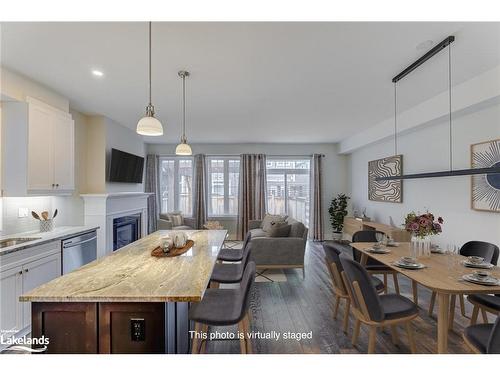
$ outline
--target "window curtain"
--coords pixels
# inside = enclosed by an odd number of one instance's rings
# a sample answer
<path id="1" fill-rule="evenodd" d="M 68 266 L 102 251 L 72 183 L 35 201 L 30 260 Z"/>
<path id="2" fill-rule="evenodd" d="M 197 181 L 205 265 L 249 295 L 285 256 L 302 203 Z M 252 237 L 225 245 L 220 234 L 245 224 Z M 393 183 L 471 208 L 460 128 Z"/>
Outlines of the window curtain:
<path id="1" fill-rule="evenodd" d="M 157 228 L 157 223 L 159 212 L 159 155 L 148 154 L 146 158 L 145 186 L 145 193 L 152 193 L 148 198 L 147 204 L 148 206 L 148 233 L 156 232 Z"/>
<path id="2" fill-rule="evenodd" d="M 323 241 L 323 214 L 321 201 L 322 193 L 322 159 L 323 155 L 319 154 L 313 154 L 311 160 L 311 167 L 310 176 L 311 180 L 310 187 L 310 200 L 311 198 L 310 207 L 311 209 L 309 221 L 309 238 L 315 241 Z"/>
<path id="3" fill-rule="evenodd" d="M 198 154 L 194 156 L 194 191 L 193 206 L 194 210 L 193 214 L 194 216 L 196 229 L 201 229 L 207 220 L 207 207 L 206 196 L 207 182 L 205 156 L 204 154 Z"/>
<path id="4" fill-rule="evenodd" d="M 242 240 L 246 235 L 248 231 L 248 226 L 249 220 L 262 220 L 266 211 L 266 156 L 263 154 L 241 154 L 240 159 L 239 201 L 238 210 L 238 232 L 237 230 L 238 239 Z"/>

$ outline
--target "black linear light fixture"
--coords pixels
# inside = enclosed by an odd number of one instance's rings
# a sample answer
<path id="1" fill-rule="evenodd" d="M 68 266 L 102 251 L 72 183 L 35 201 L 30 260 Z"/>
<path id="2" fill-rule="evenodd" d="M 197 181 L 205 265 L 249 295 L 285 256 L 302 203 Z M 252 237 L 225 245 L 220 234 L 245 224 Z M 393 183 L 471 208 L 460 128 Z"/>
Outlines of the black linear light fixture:
<path id="1" fill-rule="evenodd" d="M 395 111 L 394 116 L 394 140 L 395 156 L 397 153 L 397 82 L 409 74 L 432 57 L 447 47 L 448 47 L 448 73 L 449 95 L 449 153 L 450 169 L 446 171 L 432 172 L 427 172 L 394 176 L 383 176 L 374 178 L 377 181 L 386 181 L 412 179 L 444 177 L 463 176 L 485 174 L 500 174 L 500 167 L 476 168 L 453 170 L 452 137 L 452 110 L 451 106 L 452 100 L 451 92 L 452 88 L 451 79 L 451 43 L 455 41 L 455 36 L 449 36 L 442 41 L 417 60 L 410 65 L 392 79 L 394 86 L 394 105 Z"/>

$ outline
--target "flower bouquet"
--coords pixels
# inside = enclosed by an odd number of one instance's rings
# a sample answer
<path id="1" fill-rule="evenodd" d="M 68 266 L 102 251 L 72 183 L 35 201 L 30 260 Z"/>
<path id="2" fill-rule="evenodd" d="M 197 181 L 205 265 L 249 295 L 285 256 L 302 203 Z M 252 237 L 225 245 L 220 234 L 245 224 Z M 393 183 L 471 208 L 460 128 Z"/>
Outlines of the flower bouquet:
<path id="1" fill-rule="evenodd" d="M 412 255 L 413 257 L 424 256 L 429 256 L 431 252 L 430 249 L 430 235 L 436 235 L 442 232 L 442 225 L 444 221 L 442 217 L 438 217 L 435 222 L 435 216 L 429 212 L 419 215 L 414 212 L 410 212 L 405 219 L 405 229 L 412 234 L 411 247 Z"/>

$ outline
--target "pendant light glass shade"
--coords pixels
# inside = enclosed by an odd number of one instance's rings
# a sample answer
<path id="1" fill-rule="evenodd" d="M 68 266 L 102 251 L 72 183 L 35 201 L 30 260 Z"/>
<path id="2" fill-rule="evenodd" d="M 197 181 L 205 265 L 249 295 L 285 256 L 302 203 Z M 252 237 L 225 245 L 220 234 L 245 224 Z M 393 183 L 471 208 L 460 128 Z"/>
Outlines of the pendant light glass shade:
<path id="1" fill-rule="evenodd" d="M 178 144 L 175 151 L 175 154 L 181 156 L 188 156 L 192 155 L 192 151 L 191 146 L 187 143 L 182 142 Z"/>
<path id="2" fill-rule="evenodd" d="M 159 136 L 163 135 L 163 129 L 162 125 L 160 121 L 154 117 L 154 107 L 151 105 L 149 105 L 146 110 L 146 116 L 140 119 L 137 125 L 136 132 L 141 135 L 150 136 Z"/>
<path id="3" fill-rule="evenodd" d="M 149 103 L 146 109 L 146 115 L 142 118 L 139 121 L 136 128 L 136 132 L 140 135 L 149 136 L 159 136 L 163 135 L 163 129 L 162 125 L 160 121 L 154 117 L 155 112 L 152 104 L 151 95 L 151 31 L 151 22 L 149 22 Z"/>
<path id="4" fill-rule="evenodd" d="M 185 92 L 185 77 L 189 76 L 189 72 L 185 71 L 181 71 L 177 74 L 182 78 L 183 100 L 183 125 L 182 129 L 181 143 L 178 144 L 176 148 L 175 154 L 181 156 L 187 156 L 192 155 L 192 151 L 191 146 L 187 143 L 187 139 L 185 133 L 185 97 L 186 97 Z"/>

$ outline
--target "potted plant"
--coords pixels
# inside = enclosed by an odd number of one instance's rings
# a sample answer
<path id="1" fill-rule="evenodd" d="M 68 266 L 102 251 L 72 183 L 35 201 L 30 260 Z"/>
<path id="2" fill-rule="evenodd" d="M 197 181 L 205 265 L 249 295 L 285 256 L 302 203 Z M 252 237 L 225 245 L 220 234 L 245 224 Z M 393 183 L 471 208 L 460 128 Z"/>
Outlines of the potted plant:
<path id="1" fill-rule="evenodd" d="M 339 194 L 334 198 L 333 198 L 330 205 L 328 210 L 330 217 L 330 221 L 333 232 L 333 240 L 342 240 L 342 234 L 344 218 L 347 214 L 347 209 L 348 201 L 350 197 L 344 194 Z"/>

